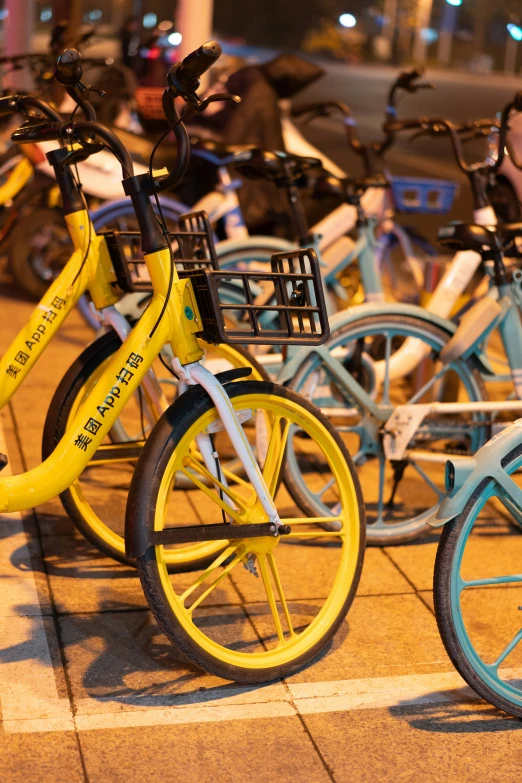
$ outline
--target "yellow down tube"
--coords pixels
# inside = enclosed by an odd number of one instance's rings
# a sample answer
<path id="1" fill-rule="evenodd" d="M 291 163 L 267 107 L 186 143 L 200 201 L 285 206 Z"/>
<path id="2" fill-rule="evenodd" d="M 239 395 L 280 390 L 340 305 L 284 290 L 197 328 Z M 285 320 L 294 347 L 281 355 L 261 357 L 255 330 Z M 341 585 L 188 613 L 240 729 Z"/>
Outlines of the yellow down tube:
<path id="1" fill-rule="evenodd" d="M 33 164 L 26 158 L 24 158 L 14 166 L 10 172 L 7 179 L 0 187 L 0 205 L 4 205 L 9 201 L 15 198 L 32 177 L 34 172 Z"/>
<path id="2" fill-rule="evenodd" d="M 88 398 L 82 405 L 54 451 L 42 464 L 27 472 L 16 476 L 0 478 L 0 512 L 12 512 L 32 508 L 58 495 L 71 485 L 84 470 L 129 400 L 136 391 L 147 371 L 166 343 L 170 343 L 174 354 L 184 364 L 198 360 L 204 356 L 195 334 L 200 328 L 200 317 L 188 280 L 179 280 L 176 271 L 168 305 L 161 319 L 170 269 L 170 254 L 168 248 L 145 257 L 157 291 L 146 311 L 109 364 Z"/>

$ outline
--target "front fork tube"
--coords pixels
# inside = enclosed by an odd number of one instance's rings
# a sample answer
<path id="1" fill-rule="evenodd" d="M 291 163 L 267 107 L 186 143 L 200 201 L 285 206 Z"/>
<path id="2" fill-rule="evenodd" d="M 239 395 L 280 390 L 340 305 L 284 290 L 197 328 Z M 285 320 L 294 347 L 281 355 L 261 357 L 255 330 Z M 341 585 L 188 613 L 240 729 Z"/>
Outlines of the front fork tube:
<path id="1" fill-rule="evenodd" d="M 279 516 L 269 492 L 257 461 L 248 442 L 231 401 L 224 388 L 217 378 L 198 362 L 194 362 L 181 368 L 185 374 L 186 382 L 190 385 L 198 384 L 202 386 L 212 399 L 222 423 L 243 466 L 250 482 L 268 518 L 268 521 L 280 526 Z M 206 463 L 207 468 L 217 478 L 215 461 L 213 469 Z M 175 372 L 179 373 L 179 368 L 175 365 Z"/>

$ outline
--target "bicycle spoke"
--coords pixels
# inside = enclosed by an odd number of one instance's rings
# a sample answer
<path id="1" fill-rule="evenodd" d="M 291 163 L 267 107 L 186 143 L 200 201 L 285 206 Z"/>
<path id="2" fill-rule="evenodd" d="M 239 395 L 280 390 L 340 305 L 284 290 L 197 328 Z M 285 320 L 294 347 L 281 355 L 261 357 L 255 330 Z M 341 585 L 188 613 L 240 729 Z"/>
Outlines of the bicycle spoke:
<path id="1" fill-rule="evenodd" d="M 192 473 L 182 468 L 179 470 L 198 488 L 203 492 L 227 514 L 235 521 L 239 524 L 243 524 L 243 518 L 240 513 L 239 513 L 223 500 L 219 496 L 211 487 L 208 487 L 202 482 Z M 222 488 L 222 492 L 229 494 L 228 489 Z M 219 484 L 216 479 L 212 477 L 213 481 Z"/>
<path id="2" fill-rule="evenodd" d="M 209 586 L 186 610 L 188 613 L 193 614 L 194 610 L 205 600 L 233 569 L 244 557 L 246 552 L 246 548 L 243 544 L 237 551 L 238 552 L 229 564 L 225 566 L 219 575 Z M 198 581 L 197 579 L 194 588 L 198 586 Z M 203 582 L 199 581 L 199 585 Z M 231 547 L 232 551 L 235 549 Z M 184 596 L 187 592 L 185 590 Z"/>
<path id="3" fill-rule="evenodd" d="M 283 417 L 277 416 L 273 422 L 272 431 L 264 464 L 263 472 L 263 476 L 268 489 L 271 496 L 274 497 L 276 491 L 287 440 L 290 426 L 290 422 L 287 418 L 284 423 L 282 432 L 281 433 L 280 423 Z"/>
<path id="4" fill-rule="evenodd" d="M 383 455 L 379 455 L 379 481 L 377 509 L 377 517 L 374 525 L 384 525 L 383 515 L 384 501 L 385 475 L 385 458 Z"/>
<path id="5" fill-rule="evenodd" d="M 311 493 L 316 499 L 320 500 L 326 491 L 333 485 L 335 481 L 335 477 L 332 477 L 318 492 L 312 493 Z"/>
<path id="6" fill-rule="evenodd" d="M 415 403 L 422 398 L 424 394 L 446 374 L 451 367 L 451 365 L 445 365 L 441 370 L 432 376 L 428 382 L 417 391 L 412 397 L 407 400 L 406 404 L 411 404 Z"/>
<path id="7" fill-rule="evenodd" d="M 284 644 L 285 640 L 280 618 L 271 582 L 269 573 L 266 562 L 266 555 L 261 553 L 257 555 L 257 561 L 267 597 L 270 609 L 280 644 Z"/>
<path id="8" fill-rule="evenodd" d="M 284 594 L 275 559 L 273 553 L 269 552 L 267 556 L 268 561 L 276 587 L 280 600 L 287 625 L 291 636 L 296 636 L 291 620 L 289 609 Z"/>
<path id="9" fill-rule="evenodd" d="M 507 657 L 520 642 L 522 639 L 522 629 L 521 629 L 503 651 L 492 666 L 496 670 Z"/>
<path id="10" fill-rule="evenodd" d="M 221 482 L 200 462 L 190 455 L 183 460 L 183 468 L 181 468 L 182 472 L 190 476 L 185 469 L 187 467 L 191 467 L 196 470 L 211 483 L 219 489 L 232 501 L 236 504 L 237 508 L 240 512 L 245 512 L 245 501 L 235 492 Z M 212 490 L 210 493 L 213 496 Z M 211 490 L 211 487 L 207 488 Z"/>
<path id="11" fill-rule="evenodd" d="M 420 466 L 415 462 L 409 462 L 412 466 L 428 485 L 436 494 L 439 500 L 440 500 L 445 496 L 445 492 L 439 488 Z"/>
<path id="12" fill-rule="evenodd" d="M 472 580 L 461 580 L 460 585 L 460 592 L 470 587 L 475 587 L 506 584 L 515 583 L 522 583 L 522 574 L 509 575 Z"/>
<path id="13" fill-rule="evenodd" d="M 341 531 L 329 531 L 319 529 L 315 531 L 294 531 L 284 536 L 284 540 L 288 539 L 301 538 L 335 537 L 340 538 L 344 537 L 346 534 Z M 331 518 L 329 518 L 330 523 L 331 522 Z"/>
<path id="14" fill-rule="evenodd" d="M 330 523 L 335 523 L 344 524 L 344 518 L 333 516 L 320 516 L 316 517 L 281 518 L 281 523 L 291 525 L 289 526 L 302 525 L 308 525 Z"/>
<path id="15" fill-rule="evenodd" d="M 386 336 L 385 351 L 385 355 L 384 359 L 385 363 L 385 372 L 383 386 L 382 399 L 381 401 L 383 405 L 389 405 L 390 377 L 389 367 L 390 363 L 391 345 L 392 338 L 388 333 Z"/>

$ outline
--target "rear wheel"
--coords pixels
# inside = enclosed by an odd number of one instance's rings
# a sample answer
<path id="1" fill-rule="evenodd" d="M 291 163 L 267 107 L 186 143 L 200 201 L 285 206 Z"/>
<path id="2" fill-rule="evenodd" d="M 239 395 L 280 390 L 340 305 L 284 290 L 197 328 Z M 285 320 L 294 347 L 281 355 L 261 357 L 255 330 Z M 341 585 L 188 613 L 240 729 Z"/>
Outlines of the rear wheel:
<path id="1" fill-rule="evenodd" d="M 136 463 L 143 445 L 155 422 L 140 386 L 140 392 L 129 402 L 91 462 L 79 477 L 60 497 L 65 510 L 80 532 L 103 553 L 124 564 L 135 565 L 125 554 L 124 521 L 128 491 Z M 113 331 L 104 335 L 91 344 L 74 363 L 63 378 L 54 395 L 47 416 L 43 435 L 42 456 L 45 460 L 52 452 L 62 437 L 81 404 L 89 395 L 108 364 L 121 345 L 120 339 Z M 260 380 L 266 378 L 264 371 L 246 351 L 225 346 L 209 346 L 205 362 L 214 373 L 234 367 L 253 367 L 253 377 Z M 177 396 L 177 382 L 158 361 L 153 366 L 168 403 Z M 201 564 L 199 559 L 194 563 L 180 552 L 173 553 L 169 566 L 184 568 Z"/>
<path id="2" fill-rule="evenodd" d="M 352 455 L 365 491 L 367 522 L 367 541 L 369 545 L 401 544 L 416 538 L 429 530 L 426 521 L 444 496 L 444 459 L 439 457 L 441 452 L 473 453 L 488 439 L 489 429 L 482 414 L 432 415 L 425 418 L 408 445 L 408 458 L 392 462 L 386 458 L 383 441 L 383 426 L 395 406 L 408 403 L 420 404 L 438 400 L 478 401 L 486 398 L 486 392 L 478 372 L 469 363 L 459 360 L 444 367 L 437 358 L 450 336 L 440 328 L 416 318 L 382 313 L 384 315 L 363 317 L 335 331 L 328 343 L 331 359 L 341 364 L 371 398 L 371 405 L 366 408 L 355 400 L 349 389 L 335 378 L 333 370 L 323 363 L 320 353 L 311 352 L 289 385 L 322 409 L 335 425 Z M 319 491 L 309 486 L 307 472 L 300 471 L 289 450 L 286 463 L 285 482 L 294 499 L 307 514 L 331 513 L 323 504 L 321 492 L 328 490 L 327 482 Z M 412 363 L 408 352 L 405 357 L 410 363 L 408 371 L 400 372 L 394 364 L 407 340 L 407 346 L 419 359 Z"/>

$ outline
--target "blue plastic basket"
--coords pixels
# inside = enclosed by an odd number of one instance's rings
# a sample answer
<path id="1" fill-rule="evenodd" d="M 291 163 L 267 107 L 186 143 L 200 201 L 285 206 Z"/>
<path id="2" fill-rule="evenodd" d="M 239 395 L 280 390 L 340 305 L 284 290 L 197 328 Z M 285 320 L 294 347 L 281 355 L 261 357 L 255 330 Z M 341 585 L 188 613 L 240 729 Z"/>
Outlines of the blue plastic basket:
<path id="1" fill-rule="evenodd" d="M 444 214 L 451 211 L 455 199 L 458 193 L 458 184 L 453 181 L 412 177 L 402 177 L 392 176 L 390 182 L 397 212 L 421 214 Z"/>

